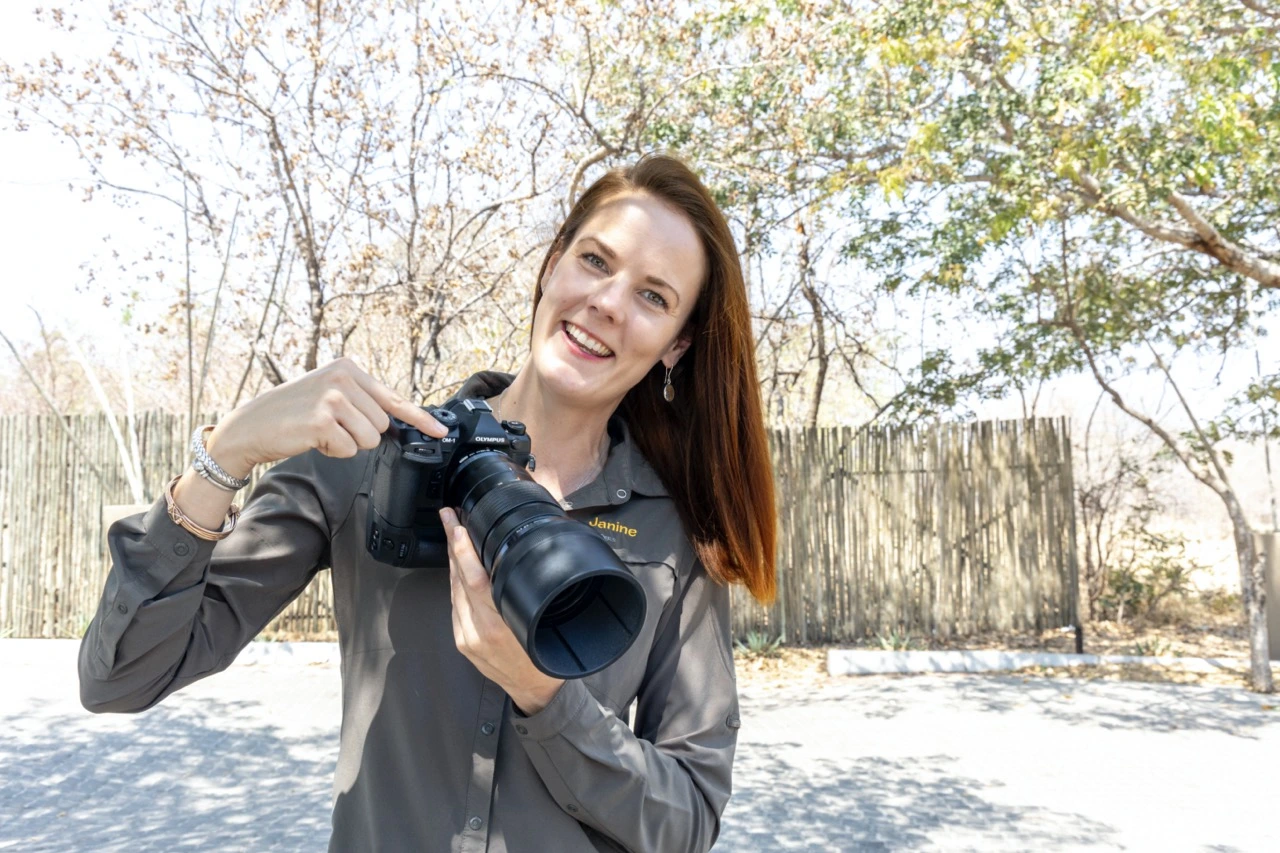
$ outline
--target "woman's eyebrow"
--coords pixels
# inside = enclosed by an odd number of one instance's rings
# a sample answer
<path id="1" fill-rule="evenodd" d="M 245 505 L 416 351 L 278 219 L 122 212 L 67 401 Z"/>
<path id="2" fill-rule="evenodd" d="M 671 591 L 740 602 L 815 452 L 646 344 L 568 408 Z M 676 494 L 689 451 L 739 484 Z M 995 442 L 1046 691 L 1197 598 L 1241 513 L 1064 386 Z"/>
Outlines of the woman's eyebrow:
<path id="1" fill-rule="evenodd" d="M 650 283 L 663 288 L 671 293 L 675 301 L 677 306 L 680 300 L 678 291 L 667 282 L 661 278 L 653 275 L 647 275 L 645 280 Z M 605 255 L 611 260 L 617 260 L 617 253 L 598 237 L 594 235 L 587 235 L 582 238 L 585 242 L 588 240 L 595 243 L 600 250 Z"/>

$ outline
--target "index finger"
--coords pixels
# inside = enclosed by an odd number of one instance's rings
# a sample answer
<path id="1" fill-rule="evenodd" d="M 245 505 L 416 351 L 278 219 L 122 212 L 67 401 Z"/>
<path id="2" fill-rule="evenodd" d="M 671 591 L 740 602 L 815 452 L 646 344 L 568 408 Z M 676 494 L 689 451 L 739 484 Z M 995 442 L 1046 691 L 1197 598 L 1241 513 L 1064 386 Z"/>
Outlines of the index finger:
<path id="1" fill-rule="evenodd" d="M 393 390 L 365 374 L 358 377 L 358 381 L 383 410 L 427 434 L 437 438 L 443 437 L 448 433 L 448 429 L 426 411 L 415 405 Z"/>

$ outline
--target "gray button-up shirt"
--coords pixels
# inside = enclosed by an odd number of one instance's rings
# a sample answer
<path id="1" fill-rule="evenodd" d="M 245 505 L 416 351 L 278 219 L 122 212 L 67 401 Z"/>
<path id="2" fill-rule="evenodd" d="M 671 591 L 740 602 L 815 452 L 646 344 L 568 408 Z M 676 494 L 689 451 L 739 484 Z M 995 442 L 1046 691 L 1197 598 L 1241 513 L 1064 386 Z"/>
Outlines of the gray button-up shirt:
<path id="1" fill-rule="evenodd" d="M 597 674 L 567 682 L 546 709 L 527 717 L 514 710 L 503 690 L 480 674 L 454 646 L 448 570 L 394 568 L 371 560 L 364 547 L 371 452 L 336 460 L 313 451 L 282 462 L 262 476 L 233 534 L 216 543 L 199 540 L 170 521 L 162 498 L 148 512 L 115 522 L 108 534 L 113 562 L 99 608 L 82 642 L 79 661 L 82 701 L 93 712 L 129 712 L 149 708 L 177 689 L 227 667 L 242 648 L 324 568 L 330 567 L 342 660 L 343 716 L 330 850 L 570 853 L 574 851 L 706 851 L 714 842 L 731 787 L 731 768 L 739 723 L 726 587 L 711 581 L 696 556 L 661 481 L 634 446 L 623 420 L 610 421 L 612 447 L 601 475 L 566 499 L 572 516 L 591 525 L 607 540 L 645 588 L 649 606 L 640 636 L 623 657 Z M 511 382 L 507 374 L 481 373 L 467 381 L 458 396 L 491 397 Z"/>

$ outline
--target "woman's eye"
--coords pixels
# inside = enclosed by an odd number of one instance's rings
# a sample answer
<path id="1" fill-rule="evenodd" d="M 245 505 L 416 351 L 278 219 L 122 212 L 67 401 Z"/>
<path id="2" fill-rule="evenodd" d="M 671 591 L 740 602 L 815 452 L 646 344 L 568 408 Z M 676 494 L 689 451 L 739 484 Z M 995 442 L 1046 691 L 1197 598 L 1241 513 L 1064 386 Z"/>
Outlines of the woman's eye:
<path id="1" fill-rule="evenodd" d="M 657 306 L 665 309 L 668 304 L 667 300 L 660 294 L 651 290 L 647 290 L 643 292 L 643 297 Z"/>
<path id="2" fill-rule="evenodd" d="M 602 270 L 608 268 L 603 258 L 596 253 L 588 251 L 582 254 L 582 258 L 588 263 Z"/>

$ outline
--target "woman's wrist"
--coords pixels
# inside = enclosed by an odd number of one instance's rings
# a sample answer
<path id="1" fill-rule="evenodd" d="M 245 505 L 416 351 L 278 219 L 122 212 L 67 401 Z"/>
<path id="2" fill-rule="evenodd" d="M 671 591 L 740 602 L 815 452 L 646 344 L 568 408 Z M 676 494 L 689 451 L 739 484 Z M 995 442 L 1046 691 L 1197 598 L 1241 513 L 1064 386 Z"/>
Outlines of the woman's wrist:
<path id="1" fill-rule="evenodd" d="M 254 466 L 247 453 L 237 447 L 233 437 L 229 438 L 225 419 L 206 435 L 205 446 L 209 455 L 226 473 L 238 479 L 248 478 Z"/>
<path id="2" fill-rule="evenodd" d="M 554 699 L 565 682 L 559 679 L 550 679 L 546 683 L 524 689 L 510 694 L 514 705 L 524 716 L 531 716 L 545 709 Z"/>
<path id="3" fill-rule="evenodd" d="M 225 520 L 233 498 L 233 494 L 221 489 L 199 476 L 193 468 L 188 468 L 174 485 L 172 493 L 174 501 L 187 517 L 205 529 L 212 530 L 219 530 Z"/>

